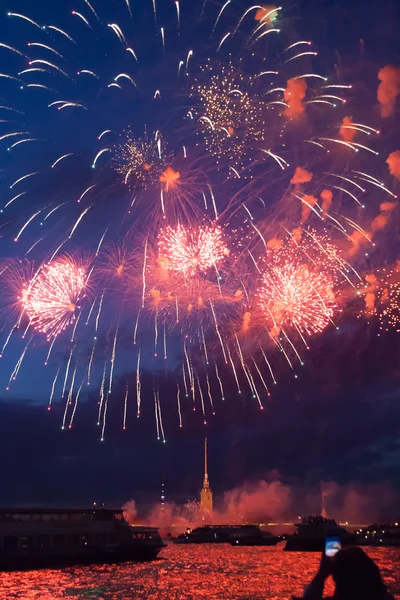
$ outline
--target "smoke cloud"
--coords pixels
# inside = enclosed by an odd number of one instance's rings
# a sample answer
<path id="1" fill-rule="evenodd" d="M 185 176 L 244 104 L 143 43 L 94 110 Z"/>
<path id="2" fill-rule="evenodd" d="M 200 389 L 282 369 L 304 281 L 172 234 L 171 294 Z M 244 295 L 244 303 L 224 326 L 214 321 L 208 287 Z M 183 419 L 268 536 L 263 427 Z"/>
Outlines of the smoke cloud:
<path id="1" fill-rule="evenodd" d="M 376 299 L 376 294 L 372 292 L 367 292 L 365 296 L 365 306 L 367 311 L 371 313 L 372 312 L 374 312 Z"/>
<path id="2" fill-rule="evenodd" d="M 305 110 L 303 103 L 303 101 L 306 95 L 307 85 L 306 81 L 302 79 L 288 79 L 287 86 L 284 92 L 284 97 L 285 101 L 288 105 L 285 109 L 283 114 L 291 119 L 298 119 L 304 116 Z"/>
<path id="3" fill-rule="evenodd" d="M 318 201 L 318 199 L 313 196 L 309 195 L 305 195 L 303 198 L 302 206 L 301 223 L 304 224 L 308 219 L 313 209 L 313 208 Z"/>
<path id="4" fill-rule="evenodd" d="M 387 117 L 393 115 L 395 107 L 396 99 L 400 92 L 400 68 L 391 65 L 387 65 L 379 71 L 378 78 L 381 82 L 378 87 L 377 98 L 380 105 L 381 117 Z"/>
<path id="5" fill-rule="evenodd" d="M 233 524 L 277 522 L 292 523 L 298 521 L 298 515 L 321 513 L 323 496 L 327 515 L 339 521 L 347 521 L 352 524 L 369 524 L 384 517 L 389 518 L 391 507 L 395 507 L 396 495 L 390 483 L 367 485 L 358 483 L 340 484 L 334 481 L 323 482 L 320 486 L 305 490 L 301 485 L 288 485 L 282 482 L 277 472 L 272 472 L 264 479 L 254 482 L 244 484 L 226 492 L 215 502 L 215 509 L 213 513 L 213 522 L 217 524 Z M 200 507 L 198 502 L 192 501 L 182 505 L 168 502 L 162 506 L 154 504 L 140 522 L 160 528 L 163 536 L 172 531 L 175 535 L 188 527 L 196 527 L 204 524 Z M 130 501 L 123 507 L 127 520 L 132 523 L 139 523 L 134 501 Z M 283 524 L 280 529 L 285 532 L 290 528 Z"/>
<path id="6" fill-rule="evenodd" d="M 320 195 L 322 199 L 322 205 L 321 207 L 323 212 L 327 213 L 329 211 L 332 201 L 333 195 L 331 191 L 329 190 L 323 190 Z"/>
<path id="7" fill-rule="evenodd" d="M 313 173 L 301 167 L 296 167 L 294 174 L 291 180 L 290 181 L 291 184 L 296 185 L 309 182 L 312 180 L 313 174 Z"/>
<path id="8" fill-rule="evenodd" d="M 339 133 L 342 139 L 347 142 L 351 142 L 354 140 L 356 133 L 356 129 L 352 128 L 354 124 L 351 116 L 348 116 L 343 118 L 342 124 L 340 128 Z"/>
<path id="9" fill-rule="evenodd" d="M 391 153 L 388 157 L 386 161 L 388 165 L 390 174 L 394 176 L 396 179 L 400 180 L 400 150 Z"/>

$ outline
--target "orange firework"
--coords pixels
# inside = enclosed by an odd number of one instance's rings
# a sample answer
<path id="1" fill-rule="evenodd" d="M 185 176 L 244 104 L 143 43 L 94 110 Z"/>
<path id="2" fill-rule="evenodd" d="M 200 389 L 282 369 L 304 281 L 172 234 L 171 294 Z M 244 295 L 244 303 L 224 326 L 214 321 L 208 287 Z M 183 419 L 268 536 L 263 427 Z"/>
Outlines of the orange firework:
<path id="1" fill-rule="evenodd" d="M 158 239 L 159 259 L 159 264 L 165 268 L 188 276 L 192 276 L 197 272 L 205 272 L 212 267 L 216 267 L 224 258 L 229 253 L 224 243 L 221 228 L 217 226 L 202 226 L 193 228 L 189 228 L 179 225 L 176 227 L 168 227 L 161 231 Z"/>
<path id="2" fill-rule="evenodd" d="M 50 263 L 42 266 L 37 274 L 22 292 L 21 303 L 27 315 L 32 326 L 36 329 L 46 334 L 48 338 L 55 338 L 68 326 L 74 321 L 79 302 L 83 297 L 87 283 L 87 275 L 85 266 L 76 261 L 69 256 L 65 256 L 55 259 Z"/>
<path id="3" fill-rule="evenodd" d="M 180 173 L 175 171 L 170 167 L 168 167 L 162 174 L 160 177 L 160 182 L 165 184 L 164 185 L 164 190 L 168 192 L 170 188 L 174 188 L 179 180 L 180 176 Z"/>

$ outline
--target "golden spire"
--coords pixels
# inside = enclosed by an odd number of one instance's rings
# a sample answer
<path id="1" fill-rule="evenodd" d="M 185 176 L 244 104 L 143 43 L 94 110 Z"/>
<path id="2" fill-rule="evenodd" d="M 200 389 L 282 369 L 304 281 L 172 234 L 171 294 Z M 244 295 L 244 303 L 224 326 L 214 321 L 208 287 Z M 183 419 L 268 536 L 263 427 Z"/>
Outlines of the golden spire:
<path id="1" fill-rule="evenodd" d="M 200 506 L 203 513 L 202 520 L 212 521 L 213 499 L 213 495 L 210 486 L 208 475 L 208 455 L 207 436 L 204 441 L 204 476 L 203 487 L 201 491 L 200 498 Z"/>
<path id="2" fill-rule="evenodd" d="M 204 477 L 203 488 L 207 489 L 208 487 L 209 489 L 208 469 L 208 462 L 207 443 L 207 437 L 205 437 L 204 450 Z"/>

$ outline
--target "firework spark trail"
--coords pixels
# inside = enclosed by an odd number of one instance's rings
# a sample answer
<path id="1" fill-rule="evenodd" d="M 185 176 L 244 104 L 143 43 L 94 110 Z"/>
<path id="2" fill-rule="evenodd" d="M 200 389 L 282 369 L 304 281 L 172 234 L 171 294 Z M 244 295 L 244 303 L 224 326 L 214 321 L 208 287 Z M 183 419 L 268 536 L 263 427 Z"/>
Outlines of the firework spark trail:
<path id="1" fill-rule="evenodd" d="M 66 367 L 65 375 L 63 385 L 61 396 L 61 398 L 64 398 L 64 396 L 66 388 L 69 372 L 71 362 L 73 353 L 75 349 L 75 345 L 73 346 L 72 347 L 69 356 Z"/>
<path id="2" fill-rule="evenodd" d="M 31 342 L 32 342 L 33 336 L 32 336 L 26 345 L 22 353 L 17 362 L 13 371 L 10 376 L 8 383 L 7 390 L 9 389 L 11 382 L 15 380 L 18 374 L 22 364 L 24 358 L 26 354 Z"/>
<path id="3" fill-rule="evenodd" d="M 219 12 L 213 27 L 212 34 L 214 33 L 218 23 L 226 7 L 230 4 L 231 0 L 227 0 Z"/>
<path id="4" fill-rule="evenodd" d="M 220 387 L 221 395 L 221 400 L 223 401 L 225 400 L 223 387 L 221 377 L 220 377 L 218 369 L 217 364 L 218 363 L 214 362 L 216 376 Z"/>
<path id="5" fill-rule="evenodd" d="M 182 428 L 183 426 L 181 410 L 180 390 L 179 383 L 177 383 L 177 406 L 179 422 L 179 427 Z"/>
<path id="6" fill-rule="evenodd" d="M 51 353 L 57 338 L 55 336 L 50 344 L 48 352 L 46 357 L 44 365 L 45 363 L 46 367 L 50 358 Z"/>
<path id="7" fill-rule="evenodd" d="M 157 393 L 156 389 L 153 390 L 154 406 L 155 416 L 156 430 L 157 440 L 160 440 L 160 434 L 159 417 L 157 399 Z"/>
<path id="8" fill-rule="evenodd" d="M 83 218 L 92 207 L 92 205 L 89 205 L 81 214 L 78 218 L 73 227 L 69 235 L 69 239 L 71 239 L 79 224 Z"/>
<path id="9" fill-rule="evenodd" d="M 83 313 L 81 311 L 75 321 L 75 324 L 72 333 L 71 339 L 71 343 L 73 343 L 75 338 L 76 330 L 79 323 L 79 321 Z"/>
<path id="10" fill-rule="evenodd" d="M 215 415 L 214 403 L 213 402 L 211 391 L 210 383 L 208 375 L 207 370 L 205 371 L 207 387 L 207 391 L 210 403 L 212 410 L 213 415 Z"/>
<path id="11" fill-rule="evenodd" d="M 58 368 L 58 369 L 52 384 L 51 392 L 48 405 L 48 410 L 52 409 L 51 408 L 55 390 L 55 388 L 58 378 L 61 368 L 61 364 Z"/>
<path id="12" fill-rule="evenodd" d="M 164 429 L 163 424 L 160 399 L 159 389 L 157 389 L 157 403 L 158 413 L 159 425 L 162 437 L 163 442 L 165 443 L 166 441 Z"/>
<path id="13" fill-rule="evenodd" d="M 232 357 L 228 346 L 228 349 L 227 349 L 230 362 L 234 376 L 235 380 L 237 385 L 238 393 L 241 394 L 241 390 L 234 362 L 232 359 Z"/>
<path id="14" fill-rule="evenodd" d="M 82 381 L 75 396 L 75 401 L 69 424 L 68 428 L 71 429 L 72 427 L 76 412 L 78 404 L 78 402 L 81 391 L 83 385 L 83 381 Z"/>
<path id="15" fill-rule="evenodd" d="M 207 348 L 204 333 L 203 325 L 201 325 L 201 333 L 203 346 L 206 362 L 207 366 L 209 364 L 208 357 Z"/>
<path id="16" fill-rule="evenodd" d="M 29 248 L 25 254 L 26 257 L 44 238 L 45 240 L 45 236 L 44 236 L 35 241 L 33 245 Z"/>
<path id="17" fill-rule="evenodd" d="M 105 290 L 104 290 L 100 299 L 99 306 L 96 318 L 95 327 L 95 334 L 97 335 L 99 324 L 100 317 L 103 304 L 103 302 L 105 294 Z"/>
<path id="18" fill-rule="evenodd" d="M 90 385 L 91 377 L 91 372 L 95 350 L 96 344 L 96 339 L 93 344 L 91 355 L 89 361 L 87 372 L 87 383 L 88 387 Z"/>
<path id="19" fill-rule="evenodd" d="M 254 357 L 251 357 L 254 365 L 261 380 L 266 391 L 268 396 L 270 396 L 269 388 L 268 387 L 262 375 L 261 371 L 258 366 L 256 361 L 255 361 Z"/>
<path id="20" fill-rule="evenodd" d="M 237 350 L 241 365 L 244 373 L 249 384 L 249 386 L 254 398 L 257 398 L 261 407 L 261 402 L 258 393 L 252 376 L 250 372 L 245 363 L 243 356 L 242 351 L 238 337 L 235 332 L 235 337 L 237 346 Z"/>
<path id="21" fill-rule="evenodd" d="M 113 375 L 115 366 L 116 348 L 118 332 L 119 328 L 119 323 L 116 328 L 113 344 L 111 360 L 111 365 L 109 378 L 108 395 L 110 395 L 112 390 Z"/>
<path id="22" fill-rule="evenodd" d="M 68 407 L 72 404 L 72 399 L 77 369 L 77 364 L 76 362 L 75 367 L 73 373 L 69 391 L 66 399 L 65 406 L 62 423 L 61 429 L 64 430 L 68 411 Z"/>
<path id="23" fill-rule="evenodd" d="M 206 417 L 204 399 L 203 392 L 201 386 L 199 378 L 197 373 L 195 374 L 196 378 L 197 384 L 199 391 L 199 393 L 201 404 L 202 413 L 204 421 L 203 420 L 205 426 L 207 424 Z"/>
<path id="24" fill-rule="evenodd" d="M 21 236 L 23 232 L 27 227 L 35 218 L 37 216 L 42 212 L 42 209 L 41 209 L 36 212 L 30 217 L 19 231 L 17 235 L 14 240 L 16 242 L 18 242 L 20 237 Z"/>
<path id="25" fill-rule="evenodd" d="M 137 314 L 137 316 L 135 324 L 133 339 L 133 344 L 136 345 L 137 341 L 137 332 L 138 332 L 140 313 L 140 309 Z"/>
<path id="26" fill-rule="evenodd" d="M 186 377 L 185 366 L 184 362 L 183 361 L 181 366 L 182 372 L 182 378 L 184 383 L 185 393 L 186 398 L 188 398 L 189 394 L 188 393 L 188 389 Z"/>
<path id="27" fill-rule="evenodd" d="M 85 325 L 89 325 L 88 324 L 96 303 L 97 301 L 97 297 L 96 297 L 93 302 L 89 310 L 88 316 L 86 320 Z"/>
<path id="28" fill-rule="evenodd" d="M 105 382 L 106 376 L 107 360 L 105 360 L 104 364 L 102 380 L 101 379 L 100 394 L 100 399 L 98 412 L 97 425 L 100 426 L 103 407 L 105 394 Z"/>
<path id="29" fill-rule="evenodd" d="M 185 359 L 188 371 L 188 375 L 190 383 L 192 389 L 190 390 L 193 392 L 192 380 L 191 373 L 190 363 L 186 345 L 186 338 L 184 341 L 183 347 Z M 186 396 L 188 396 L 188 389 L 186 383 L 186 379 L 185 375 L 184 364 L 182 364 L 184 379 L 185 382 Z"/>
<path id="30" fill-rule="evenodd" d="M 70 41 L 76 45 L 77 45 L 75 41 L 68 33 L 61 29 L 51 25 L 49 25 L 45 27 L 47 28 L 45 29 L 49 29 L 53 30 L 67 38 Z"/>
<path id="31" fill-rule="evenodd" d="M 129 387 L 127 382 L 126 387 L 126 391 L 124 399 L 124 403 L 123 422 L 123 430 L 126 430 L 127 416 L 128 401 L 129 391 Z"/>
<path id="32" fill-rule="evenodd" d="M 109 398 L 107 394 L 104 410 L 103 417 L 103 421 L 101 435 L 100 441 L 104 441 L 105 430 L 106 424 L 106 420 L 108 408 L 108 402 Z"/>
<path id="33" fill-rule="evenodd" d="M 158 335 L 158 313 L 156 310 L 155 314 L 154 327 L 154 356 L 157 357 L 157 353 Z"/>
<path id="34" fill-rule="evenodd" d="M 164 350 L 164 360 L 167 360 L 167 344 L 166 327 L 164 323 L 163 332 Z"/>
<path id="35" fill-rule="evenodd" d="M 220 343 L 224 358 L 225 362 L 226 363 L 227 363 L 227 359 L 226 355 L 225 348 L 221 334 L 219 330 L 217 319 L 215 312 L 214 307 L 211 301 L 210 300 L 210 305 L 215 324 L 215 329 Z"/>
<path id="36" fill-rule="evenodd" d="M 11 328 L 9 333 L 2 348 L 0 355 L 0 359 L 2 357 L 7 346 L 11 338 L 13 333 L 18 326 L 18 320 L 17 323 Z"/>
<path id="37" fill-rule="evenodd" d="M 146 270 L 147 256 L 147 252 L 148 238 L 146 238 L 146 242 L 145 243 L 143 260 L 142 279 L 142 308 L 144 308 L 145 304 L 146 283 Z M 139 314 L 138 317 L 139 319 Z"/>

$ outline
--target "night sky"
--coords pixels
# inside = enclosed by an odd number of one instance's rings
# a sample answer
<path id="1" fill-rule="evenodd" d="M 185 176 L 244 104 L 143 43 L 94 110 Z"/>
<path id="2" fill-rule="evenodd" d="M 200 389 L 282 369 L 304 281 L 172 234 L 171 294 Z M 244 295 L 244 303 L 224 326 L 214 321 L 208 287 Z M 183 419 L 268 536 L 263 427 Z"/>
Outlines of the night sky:
<path id="1" fill-rule="evenodd" d="M 111 405 L 105 441 L 101 442 L 96 420 L 97 398 L 95 390 L 85 393 L 72 431 L 60 431 L 64 403 L 56 401 L 52 411 L 47 411 L 48 393 L 52 378 L 44 373 L 42 354 L 31 353 L 10 393 L 0 391 L 1 504 L 83 505 L 96 501 L 118 506 L 133 498 L 144 504 L 156 501 L 165 482 L 168 499 L 180 502 L 198 495 L 202 477 L 202 444 L 206 431 L 209 439 L 209 466 L 212 489 L 218 494 L 247 482 L 276 479 L 298 490 L 315 490 L 323 482 L 334 481 L 341 485 L 389 485 L 400 495 L 400 336 L 393 331 L 378 335 L 378 326 L 362 323 L 354 317 L 347 320 L 338 332 L 331 328 L 313 340 L 304 365 L 296 380 L 286 364 L 279 374 L 278 383 L 262 414 L 251 397 L 239 397 L 233 385 L 226 393 L 225 402 L 218 401 L 216 413 L 205 430 L 200 416 L 184 410 L 184 428 L 178 428 L 172 361 L 164 376 L 163 392 L 166 396 L 164 412 L 166 443 L 156 440 L 153 403 L 144 397 L 142 418 L 136 421 L 134 406 L 126 431 L 121 429 L 125 377 L 134 377 L 134 366 L 122 356 L 117 366 L 114 398 L 121 398 Z M 364 61 L 372 73 L 388 63 L 400 65 L 398 34 L 400 27 L 400 7 L 397 0 L 382 0 L 379 4 L 355 0 L 299 0 L 282 3 L 298 36 L 310 36 L 322 56 L 334 57 L 354 79 L 360 64 L 360 39 L 364 40 Z M 2 9 L 29 14 L 40 22 L 52 22 L 57 15 L 57 4 L 49 0 L 38 0 L 33 8 L 29 0 L 9 0 Z M 1 359 L 0 384 L 3 389 L 21 350 L 18 346 Z M 16 46 L 24 41 L 9 33 L 7 19 L 0 15 L 0 39 Z M 74 182 L 62 181 L 74 193 L 87 175 L 77 164 Z M 390 230 L 389 252 L 393 257 L 399 254 L 398 230 Z M 0 241 L 1 256 L 11 256 L 14 248 L 6 232 Z M 79 118 L 66 125 L 62 135 L 79 136 Z M 0 158 L 0 174 L 8 179 L 10 166 L 4 153 Z M 90 246 L 95 238 L 91 224 L 83 229 L 82 235 Z M 151 373 L 143 374 L 144 396 L 151 395 Z M 38 114 L 37 128 L 51 127 L 44 115 Z M 33 204 L 40 201 L 41 187 L 33 187 Z M 80 143 L 83 155 L 94 154 L 83 139 Z M 92 0 L 99 11 L 112 0 Z M 148 0 L 131 0 L 136 7 L 148 4 Z M 101 378 L 101 367 L 95 367 L 95 378 Z M 206 23 L 199 27 L 198 38 L 202 37 Z M 161 12 L 168 0 L 159 0 Z M 44 145 L 36 151 L 46 153 L 49 149 Z M 104 214 L 94 226 L 101 226 Z M 62 0 L 61 4 L 70 5 L 70 0 Z M 146 119 L 144 107 L 140 119 Z M 11 219 L 19 219 L 17 211 Z M 62 201 L 64 192 L 58 192 Z"/>

